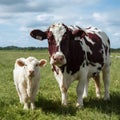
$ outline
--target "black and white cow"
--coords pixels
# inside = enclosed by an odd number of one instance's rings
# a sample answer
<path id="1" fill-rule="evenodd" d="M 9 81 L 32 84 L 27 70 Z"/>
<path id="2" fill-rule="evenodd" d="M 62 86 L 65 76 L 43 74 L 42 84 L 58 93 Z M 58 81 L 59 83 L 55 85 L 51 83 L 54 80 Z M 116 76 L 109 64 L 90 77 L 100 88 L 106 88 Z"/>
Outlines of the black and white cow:
<path id="1" fill-rule="evenodd" d="M 109 91 L 110 71 L 110 43 L 109 39 L 105 33 L 99 29 L 95 28 L 96 27 L 91 27 L 83 29 L 77 26 L 73 27 L 74 26 L 69 26 L 69 27 L 61 23 L 57 23 L 52 25 L 44 32 L 42 31 L 37 29 L 33 30 L 30 34 L 33 38 L 41 40 L 48 39 L 48 46 L 50 57 L 50 64 L 52 65 L 52 69 L 54 72 L 55 77 L 59 85 L 61 91 L 62 99 L 62 103 L 63 105 L 67 105 L 67 91 L 70 85 L 74 80 L 78 80 L 78 84 L 76 89 L 77 95 L 78 97 L 76 106 L 78 107 L 82 107 L 83 105 L 83 97 L 86 97 L 88 92 L 88 84 L 89 80 L 91 77 L 95 80 L 96 92 L 97 97 L 100 97 L 100 79 L 99 74 L 101 70 L 103 74 L 103 78 L 105 90 L 104 100 L 109 100 L 110 98 Z"/>

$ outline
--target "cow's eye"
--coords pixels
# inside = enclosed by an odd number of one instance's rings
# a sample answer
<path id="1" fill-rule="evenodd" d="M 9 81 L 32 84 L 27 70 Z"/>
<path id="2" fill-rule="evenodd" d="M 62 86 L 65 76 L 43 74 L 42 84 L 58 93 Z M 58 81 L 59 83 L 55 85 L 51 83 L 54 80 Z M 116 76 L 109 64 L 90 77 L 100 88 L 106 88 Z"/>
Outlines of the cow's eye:
<path id="1" fill-rule="evenodd" d="M 65 33 L 64 36 L 65 37 L 68 35 Z"/>
<path id="2" fill-rule="evenodd" d="M 48 39 L 52 39 L 53 38 L 53 34 L 50 32 L 49 32 L 47 37 Z"/>
<path id="3" fill-rule="evenodd" d="M 27 67 L 27 64 L 24 64 L 24 67 Z"/>
<path id="4" fill-rule="evenodd" d="M 67 36 L 66 32 L 63 36 L 63 38 L 64 40 Z"/>
<path id="5" fill-rule="evenodd" d="M 36 68 L 38 65 L 39 64 L 36 64 Z"/>

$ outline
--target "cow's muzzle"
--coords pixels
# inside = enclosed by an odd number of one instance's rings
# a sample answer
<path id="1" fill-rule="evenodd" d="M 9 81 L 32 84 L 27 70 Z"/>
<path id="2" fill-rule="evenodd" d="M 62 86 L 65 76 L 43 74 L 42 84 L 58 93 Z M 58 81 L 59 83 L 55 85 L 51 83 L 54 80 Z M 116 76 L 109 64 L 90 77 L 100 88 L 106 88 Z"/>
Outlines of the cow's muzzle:
<path id="1" fill-rule="evenodd" d="M 66 64 L 66 60 L 64 55 L 59 53 L 55 53 L 57 54 L 53 54 L 51 58 L 51 64 L 54 65 L 61 66 L 65 64 Z"/>
<path id="2" fill-rule="evenodd" d="M 29 70 L 29 77 L 34 77 L 35 71 L 33 70 Z"/>

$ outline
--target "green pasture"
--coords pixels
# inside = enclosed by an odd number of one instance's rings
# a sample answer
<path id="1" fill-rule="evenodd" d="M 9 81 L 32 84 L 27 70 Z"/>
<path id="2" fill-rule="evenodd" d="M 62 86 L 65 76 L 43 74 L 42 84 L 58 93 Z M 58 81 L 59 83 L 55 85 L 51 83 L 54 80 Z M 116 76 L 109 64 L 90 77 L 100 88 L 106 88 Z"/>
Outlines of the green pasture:
<path id="1" fill-rule="evenodd" d="M 35 50 L 31 51 L 19 50 L 13 51 L 15 50 L 0 50 L 0 120 L 120 120 L 120 58 L 116 58 L 115 55 L 120 56 L 120 53 L 111 53 L 112 56 L 111 61 L 111 74 L 110 91 L 111 101 L 105 101 L 101 98 L 102 99 L 97 99 L 95 95 L 95 90 L 94 81 L 92 80 L 90 81 L 88 98 L 84 99 L 84 108 L 82 109 L 77 109 L 75 106 L 77 97 L 76 96 L 76 89 L 77 81 L 73 82 L 69 89 L 68 94 L 68 99 L 69 103 L 67 108 L 61 105 L 61 96 L 59 88 L 57 83 L 54 77 L 49 64 L 49 60 L 48 51 L 46 50 Z M 18 96 L 14 85 L 13 78 L 13 73 L 12 73 L 14 66 L 15 60 L 20 57 L 27 57 L 29 56 L 33 56 L 37 58 L 37 59 L 41 59 L 44 58 L 48 60 L 48 65 L 43 68 L 41 68 L 41 77 L 40 86 L 36 99 L 36 106 L 37 106 L 36 110 L 23 110 L 23 106 L 19 102 Z M 102 96 L 103 98 L 104 91 L 103 86 L 103 82 L 101 79 Z"/>

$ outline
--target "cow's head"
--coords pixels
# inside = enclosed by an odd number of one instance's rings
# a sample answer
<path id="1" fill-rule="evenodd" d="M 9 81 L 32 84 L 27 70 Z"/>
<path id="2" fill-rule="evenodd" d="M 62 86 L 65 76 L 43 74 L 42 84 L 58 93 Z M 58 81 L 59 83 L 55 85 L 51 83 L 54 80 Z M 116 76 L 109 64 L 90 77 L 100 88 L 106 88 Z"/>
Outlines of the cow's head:
<path id="1" fill-rule="evenodd" d="M 41 40 L 48 39 L 48 45 L 49 43 L 48 49 L 49 47 L 50 60 L 50 64 L 59 66 L 59 67 L 66 64 L 68 59 L 67 57 L 70 56 L 67 54 L 71 51 L 69 51 L 70 47 L 70 42 L 73 41 L 74 38 L 79 36 L 79 37 L 83 35 L 84 35 L 84 31 L 83 31 L 79 29 L 78 29 L 74 31 L 73 31 L 70 29 L 65 25 L 61 23 L 56 23 L 58 24 L 54 24 L 49 27 L 47 31 L 44 32 L 40 30 L 36 29 L 32 31 L 31 32 L 30 34 L 33 38 Z"/>
<path id="2" fill-rule="evenodd" d="M 29 78 L 31 78 L 37 75 L 38 73 L 39 75 L 39 67 L 42 67 L 46 65 L 47 61 L 45 59 L 41 59 L 40 61 L 33 57 L 27 57 L 29 58 L 24 59 L 26 58 L 20 58 L 16 60 L 16 65 L 20 66 L 18 67 L 23 67 L 25 71 L 25 75 Z"/>

